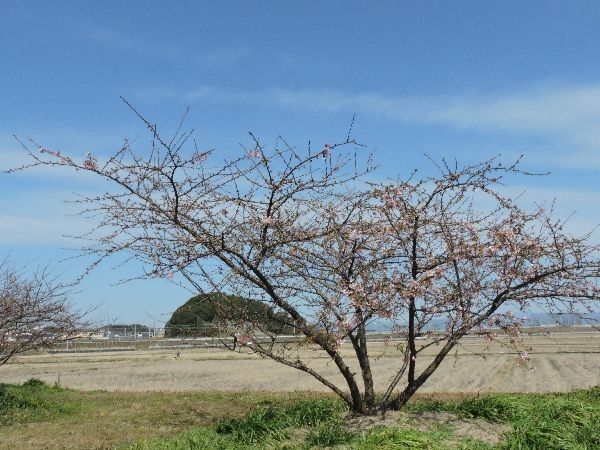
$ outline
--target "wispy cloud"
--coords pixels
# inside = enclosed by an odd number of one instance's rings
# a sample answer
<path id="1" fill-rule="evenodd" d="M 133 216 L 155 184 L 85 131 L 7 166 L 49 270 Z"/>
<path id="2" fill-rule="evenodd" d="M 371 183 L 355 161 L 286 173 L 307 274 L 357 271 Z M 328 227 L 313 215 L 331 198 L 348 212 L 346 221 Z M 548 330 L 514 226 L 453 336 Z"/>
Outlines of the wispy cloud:
<path id="1" fill-rule="evenodd" d="M 471 95 L 448 97 L 390 97 L 379 94 L 348 94 L 336 91 L 298 91 L 276 90 L 269 92 L 272 100 L 283 106 L 298 108 L 317 108 L 328 111 L 355 111 L 382 116 L 390 119 L 409 123 L 414 122 L 429 124 L 439 124 L 464 129 L 532 134 L 565 138 L 582 145 L 600 147 L 600 83 L 591 85 L 562 87 L 558 86 L 547 86 L 526 91 L 501 95 Z"/>
<path id="2" fill-rule="evenodd" d="M 253 52 L 250 47 L 226 48 L 217 48 L 192 49 L 173 44 L 145 41 L 113 29 L 98 27 L 92 27 L 84 33 L 87 38 L 97 43 L 111 47 L 122 51 L 139 54 L 150 55 L 175 62 L 179 61 L 183 63 L 210 66 L 228 66 L 247 61 L 253 57 Z"/>
<path id="3" fill-rule="evenodd" d="M 295 110 L 301 110 L 366 114 L 406 124 L 419 124 L 443 126 L 460 130 L 480 132 L 494 132 L 518 136 L 532 136 L 546 141 L 552 146 L 566 146 L 575 152 L 568 155 L 561 153 L 555 154 L 555 162 L 572 166 L 600 166 L 600 83 L 585 85 L 569 86 L 547 85 L 517 92 L 501 94 L 471 94 L 438 97 L 408 96 L 395 97 L 377 93 L 350 93 L 327 89 L 296 90 L 274 89 L 259 91 L 248 91 L 205 86 L 189 91 L 164 90 L 138 91 L 138 96 L 155 100 L 177 100 L 190 103 L 198 101 L 253 103 Z"/>
<path id="4" fill-rule="evenodd" d="M 76 241 L 66 235 L 75 236 L 80 235 L 90 230 L 90 223 L 82 217 L 73 215 L 77 209 L 72 205 L 64 203 L 64 200 L 73 199 L 73 194 L 67 189 L 53 189 L 46 187 L 45 189 L 28 192 L 26 188 L 13 190 L 13 195 L 2 197 L 0 201 L 0 245 L 17 245 L 21 244 L 36 245 L 73 245 Z"/>

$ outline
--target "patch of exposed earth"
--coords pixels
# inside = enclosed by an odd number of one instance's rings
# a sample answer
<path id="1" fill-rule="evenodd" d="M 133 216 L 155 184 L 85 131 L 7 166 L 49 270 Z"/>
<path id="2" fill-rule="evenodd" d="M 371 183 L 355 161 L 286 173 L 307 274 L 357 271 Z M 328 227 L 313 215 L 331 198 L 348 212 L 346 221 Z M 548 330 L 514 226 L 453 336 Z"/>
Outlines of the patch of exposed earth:
<path id="1" fill-rule="evenodd" d="M 510 425 L 489 422 L 479 419 L 467 419 L 448 412 L 432 411 L 420 412 L 389 411 L 385 415 L 369 416 L 349 416 L 344 419 L 345 427 L 352 432 L 367 431 L 379 426 L 388 427 L 397 427 L 416 428 L 422 431 L 430 431 L 442 427 L 451 429 L 454 437 L 459 439 L 467 437 L 490 444 L 498 444 L 502 439 L 503 435 L 511 430 Z"/>

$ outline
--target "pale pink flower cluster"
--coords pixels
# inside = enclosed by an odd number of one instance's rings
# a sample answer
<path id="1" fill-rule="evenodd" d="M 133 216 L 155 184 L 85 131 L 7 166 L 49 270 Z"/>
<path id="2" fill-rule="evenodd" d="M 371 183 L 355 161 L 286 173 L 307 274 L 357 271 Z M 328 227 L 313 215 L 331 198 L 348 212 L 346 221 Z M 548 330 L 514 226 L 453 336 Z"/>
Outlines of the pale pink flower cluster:
<path id="1" fill-rule="evenodd" d="M 386 207 L 391 209 L 397 207 L 401 206 L 401 200 L 397 199 L 390 195 L 386 195 L 384 201 Z"/>
<path id="2" fill-rule="evenodd" d="M 345 338 L 337 338 L 334 343 L 334 347 L 337 348 L 341 347 L 345 342 Z"/>
<path id="3" fill-rule="evenodd" d="M 535 276 L 538 272 L 538 267 L 534 265 L 528 267 L 524 270 L 524 274 L 526 278 L 531 278 Z"/>
<path id="4" fill-rule="evenodd" d="M 496 238 L 500 240 L 507 241 L 514 239 L 515 235 L 514 231 L 510 229 L 507 229 L 503 230 L 495 230 L 494 234 Z"/>
<path id="5" fill-rule="evenodd" d="M 98 170 L 98 162 L 96 158 L 89 152 L 86 152 L 86 158 L 83 163 L 83 167 L 86 169 L 95 171 Z"/>
<path id="6" fill-rule="evenodd" d="M 363 306 L 367 306 L 365 302 L 366 296 L 366 290 L 365 285 L 361 283 L 356 281 L 352 281 L 342 288 L 341 291 L 342 295 L 346 296 L 351 301 L 354 306 L 362 305 Z"/>
<path id="7" fill-rule="evenodd" d="M 196 164 L 200 164 L 207 160 L 208 158 L 208 153 L 206 152 L 194 152 L 192 155 L 191 159 L 192 163 Z"/>
<path id="8" fill-rule="evenodd" d="M 273 225 L 276 223 L 276 219 L 272 216 L 268 216 L 262 219 L 262 223 L 265 225 Z"/>
<path id="9" fill-rule="evenodd" d="M 490 256 L 494 256 L 500 251 L 500 247 L 497 245 L 490 245 L 483 248 L 483 256 L 490 257 Z"/>
<path id="10" fill-rule="evenodd" d="M 253 150 L 249 150 L 246 152 L 246 156 L 249 158 L 258 158 L 262 156 L 262 153 L 258 148 Z"/>
<path id="11" fill-rule="evenodd" d="M 471 223 L 467 222 L 464 226 L 470 233 L 475 234 L 477 233 L 477 230 L 475 226 Z"/>
<path id="12" fill-rule="evenodd" d="M 345 332 L 348 332 L 355 328 L 358 323 L 358 322 L 355 317 L 352 319 L 347 319 L 338 323 L 338 327 Z"/>
<path id="13" fill-rule="evenodd" d="M 423 285 L 417 280 L 410 280 L 407 284 L 406 288 L 404 291 L 404 295 L 408 297 L 417 297 L 422 295 L 425 291 L 425 289 Z"/>
<path id="14" fill-rule="evenodd" d="M 436 266 L 435 268 L 428 270 L 424 273 L 424 278 L 425 280 L 438 279 L 442 278 L 444 271 L 443 267 L 441 266 Z"/>
<path id="15" fill-rule="evenodd" d="M 362 284 L 358 283 L 355 281 L 351 281 L 347 286 L 342 289 L 342 294 L 349 297 L 352 297 L 363 292 L 364 288 Z"/>
<path id="16" fill-rule="evenodd" d="M 496 333 L 485 333 L 483 336 L 485 341 L 490 343 L 494 341 L 498 336 L 498 334 Z"/>

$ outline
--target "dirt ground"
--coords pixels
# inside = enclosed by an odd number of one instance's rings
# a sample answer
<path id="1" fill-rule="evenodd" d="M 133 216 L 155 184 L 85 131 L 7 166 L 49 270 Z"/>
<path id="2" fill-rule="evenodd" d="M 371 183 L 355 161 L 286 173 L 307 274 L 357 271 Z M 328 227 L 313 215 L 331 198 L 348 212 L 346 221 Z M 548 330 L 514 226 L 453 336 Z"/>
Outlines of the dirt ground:
<path id="1" fill-rule="evenodd" d="M 345 428 L 352 432 L 360 432 L 373 429 L 378 426 L 390 427 L 399 424 L 404 428 L 412 429 L 416 428 L 422 431 L 428 431 L 441 426 L 450 426 L 455 437 L 470 437 L 492 445 L 501 442 L 502 435 L 510 431 L 510 425 L 505 424 L 488 422 L 480 419 L 472 419 L 462 418 L 452 413 L 440 411 L 415 412 L 389 411 L 383 416 L 350 416 L 344 421 Z"/>
<path id="2" fill-rule="evenodd" d="M 64 386 L 85 390 L 134 391 L 180 391 L 191 390 L 244 391 L 283 391 L 328 390 L 309 375 L 250 353 L 248 348 L 236 353 L 221 349 L 199 348 L 181 351 L 181 358 L 175 358 L 176 350 L 56 354 L 22 356 L 0 368 L 0 382 L 22 382 L 32 377 L 51 383 L 57 382 Z M 525 344 L 534 348 L 527 363 L 520 362 L 515 354 L 508 353 L 497 344 L 489 345 L 479 338 L 465 338 L 460 348 L 447 357 L 443 364 L 422 389 L 423 392 L 537 392 L 568 391 L 600 384 L 600 332 L 578 332 L 526 337 Z M 382 390 L 400 363 L 398 343 L 370 342 L 370 351 L 377 389 Z M 301 349 L 300 354 L 317 370 L 331 380 L 344 385 L 335 367 L 328 359 L 309 349 Z M 418 361 L 418 366 L 423 367 L 431 361 L 434 345 Z M 353 349 L 347 343 L 341 348 L 344 355 L 350 357 Z"/>

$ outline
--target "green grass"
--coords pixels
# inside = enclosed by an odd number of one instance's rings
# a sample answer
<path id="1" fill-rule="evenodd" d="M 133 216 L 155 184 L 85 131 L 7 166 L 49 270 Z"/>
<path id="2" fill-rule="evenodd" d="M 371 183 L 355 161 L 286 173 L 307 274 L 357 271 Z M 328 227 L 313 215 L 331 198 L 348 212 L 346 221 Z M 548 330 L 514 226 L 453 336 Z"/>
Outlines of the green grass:
<path id="1" fill-rule="evenodd" d="M 216 425 L 216 432 L 223 435 L 228 435 L 242 444 L 252 444 L 259 443 L 267 437 L 272 440 L 282 440 L 288 437 L 287 429 L 294 428 L 314 427 L 320 425 L 333 423 L 343 410 L 345 409 L 341 402 L 328 399 L 317 399 L 301 401 L 288 406 L 281 406 L 270 403 L 262 404 L 242 419 L 227 419 Z"/>
<path id="2" fill-rule="evenodd" d="M 326 447 L 331 447 L 337 445 L 350 444 L 355 438 L 355 434 L 352 433 L 343 428 L 339 423 L 325 423 L 327 424 L 322 424 L 312 430 L 307 434 L 305 442 L 308 447 L 315 447 L 319 448 Z"/>
<path id="3" fill-rule="evenodd" d="M 380 427 L 364 432 L 351 432 L 342 426 L 341 417 L 344 408 L 342 404 L 332 399 L 309 400 L 285 406 L 269 403 L 260 405 L 243 418 L 223 420 L 215 426 L 192 430 L 177 436 L 165 439 L 141 440 L 127 448 L 134 450 L 169 449 L 189 450 L 194 449 L 295 449 L 330 448 L 369 450 L 382 449 L 439 449 L 454 448 L 466 450 L 501 449 L 528 449 L 532 450 L 559 449 L 600 449 L 600 387 L 568 394 L 495 394 L 464 399 L 459 401 L 440 401 L 422 400 L 411 403 L 407 409 L 413 412 L 436 411 L 448 411 L 468 419 L 478 419 L 509 424 L 513 430 L 505 435 L 503 441 L 496 446 L 467 438 L 458 439 L 452 435 L 452 429 L 441 427 L 426 431 L 398 426 L 384 428 Z"/>
<path id="4" fill-rule="evenodd" d="M 302 400 L 289 405 L 282 405 L 267 403 L 260 405 L 244 417 L 237 419 L 228 419 L 221 421 L 214 426 L 195 429 L 167 439 L 142 439 L 127 447 L 128 450 L 144 450 L 171 449 L 176 450 L 205 449 L 226 450 L 249 449 L 290 449 L 303 450 L 325 448 L 342 448 L 366 450 L 385 449 L 447 449 L 447 439 L 451 437 L 451 430 L 423 431 L 399 428 L 375 428 L 368 432 L 361 433 L 348 431 L 342 424 L 342 413 L 347 411 L 341 402 L 331 399 Z"/>
<path id="5" fill-rule="evenodd" d="M 44 442 L 52 442 L 57 449 L 69 445 L 79 448 L 119 448 L 133 450 L 202 450 L 275 449 L 302 450 L 328 448 L 365 450 L 386 449 L 443 449 L 452 448 L 465 450 L 568 449 L 600 449 L 600 387 L 566 394 L 495 394 L 444 401 L 421 398 L 408 404 L 406 410 L 411 413 L 431 411 L 450 412 L 467 420 L 478 419 L 507 424 L 509 430 L 498 445 L 493 445 L 458 436 L 450 424 L 422 427 L 418 415 L 407 416 L 394 426 L 351 431 L 344 426 L 344 415 L 347 411 L 343 403 L 331 397 L 313 394 L 282 395 L 249 393 L 232 394 L 184 393 L 139 393 L 81 392 L 45 384 L 36 379 L 20 385 L 0 385 L 0 447 L 38 448 Z M 100 429 L 112 429 L 109 435 Z"/>
<path id="6" fill-rule="evenodd" d="M 244 393 L 168 392 L 128 392 L 80 391 L 34 383 L 19 385 L 5 385 L 0 400 L 0 450 L 49 448 L 54 449 L 74 448 L 81 449 L 113 449 L 144 437 L 163 437 L 176 435 L 192 428 L 209 427 L 226 418 L 243 417 L 262 401 L 269 400 L 284 404 L 292 403 L 302 399 L 311 398 L 310 394 L 268 394 L 252 392 Z"/>
<path id="7" fill-rule="evenodd" d="M 242 418 L 221 420 L 214 427 L 195 429 L 169 439 L 157 439 L 141 440 L 126 448 L 134 450 L 143 449 L 218 449 L 263 448 L 267 445 L 276 448 L 298 448 L 291 442 L 294 438 L 294 430 L 309 428 L 317 428 L 321 433 L 315 432 L 309 436 L 309 441 L 317 443 L 325 439 L 326 429 L 337 427 L 342 413 L 345 409 L 344 405 L 336 400 L 326 398 L 324 399 L 302 400 L 286 405 L 279 404 L 272 402 L 264 402 Z M 340 440 L 340 431 L 337 435 L 329 435 L 330 440 L 334 438 Z"/>
<path id="8" fill-rule="evenodd" d="M 0 384 L 0 425 L 10 425 L 42 421 L 74 413 L 77 409 L 77 404 L 64 400 L 64 394 L 66 389 L 56 386 L 49 386 L 37 379 L 31 379 L 21 385 Z"/>
<path id="9" fill-rule="evenodd" d="M 508 449 L 600 449 L 600 387 L 567 394 L 495 394 L 466 399 L 457 403 L 434 401 L 424 401 L 409 406 L 413 410 L 443 410 L 453 412 L 467 418 L 478 418 L 494 422 L 507 423 L 512 425 L 513 431 L 508 434 L 501 448 Z"/>
<path id="10" fill-rule="evenodd" d="M 445 440 L 448 436 L 448 433 L 434 432 L 425 432 L 417 430 L 408 430 L 400 428 L 376 428 L 367 434 L 360 436 L 355 442 L 353 447 L 361 450 L 382 449 L 420 449 L 443 450 L 447 448 Z"/>

